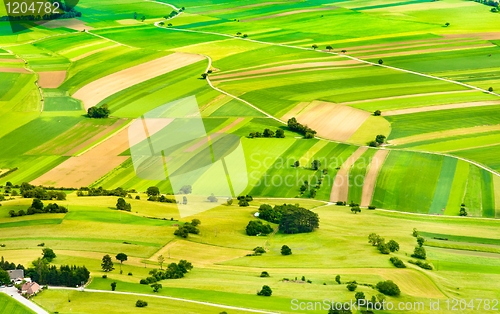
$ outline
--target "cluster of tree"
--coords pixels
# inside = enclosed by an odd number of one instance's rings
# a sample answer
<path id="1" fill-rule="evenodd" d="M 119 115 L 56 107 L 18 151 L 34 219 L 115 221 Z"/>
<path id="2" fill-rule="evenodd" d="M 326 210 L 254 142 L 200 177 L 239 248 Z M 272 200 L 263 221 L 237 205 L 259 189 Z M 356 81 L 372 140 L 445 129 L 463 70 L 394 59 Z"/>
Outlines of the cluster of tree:
<path id="1" fill-rule="evenodd" d="M 268 224 L 263 224 L 262 221 L 258 220 L 253 220 L 248 223 L 246 230 L 247 235 L 252 236 L 263 235 L 267 235 L 273 232 L 273 228 Z"/>
<path id="2" fill-rule="evenodd" d="M 321 187 L 322 179 L 323 178 L 321 178 L 317 180 L 317 184 L 313 187 L 312 188 L 308 181 L 309 180 L 305 180 L 301 186 L 299 190 L 300 190 L 300 195 L 303 195 L 305 191 L 309 190 L 309 196 L 310 198 L 314 198 L 316 196 L 317 190 L 318 189 Z"/>
<path id="3" fill-rule="evenodd" d="M 165 270 L 160 270 L 154 269 L 149 272 L 150 276 L 144 279 L 140 279 L 140 284 L 148 285 L 156 283 L 159 281 L 167 279 L 174 279 L 183 278 L 185 274 L 192 270 L 193 266 L 191 263 L 185 260 L 180 260 L 179 263 L 170 263 Z"/>
<path id="4" fill-rule="evenodd" d="M 357 282 L 355 281 L 351 281 L 353 282 L 348 282 L 346 286 L 347 289 L 352 292 L 353 290 L 354 292 L 357 288 Z"/>
<path id="5" fill-rule="evenodd" d="M 183 226 L 179 225 L 177 230 L 174 233 L 174 235 L 179 236 L 183 238 L 187 238 L 189 234 L 199 234 L 199 229 L 196 227 L 200 224 L 201 224 L 200 220 L 194 218 L 191 222 L 187 222 L 182 225 Z"/>
<path id="6" fill-rule="evenodd" d="M 177 203 L 176 199 L 172 198 L 169 198 L 164 195 L 159 195 L 161 196 L 151 196 L 146 200 L 155 202 L 172 203 Z"/>
<path id="7" fill-rule="evenodd" d="M 399 288 L 393 281 L 389 280 L 385 281 L 382 281 L 377 283 L 376 288 L 378 291 L 386 295 L 391 296 L 399 296 L 401 292 Z"/>
<path id="8" fill-rule="evenodd" d="M 271 296 L 272 294 L 272 290 L 269 286 L 265 285 L 264 285 L 261 290 L 257 292 L 257 295 L 260 296 Z"/>
<path id="9" fill-rule="evenodd" d="M 35 198 L 32 203 L 32 205 L 28 208 L 26 212 L 24 210 L 20 210 L 17 212 L 13 211 L 15 210 L 10 210 L 9 213 L 10 217 L 14 217 L 28 215 L 32 215 L 42 213 L 67 213 L 68 209 L 55 203 L 51 203 L 46 206 L 44 206 L 43 202 L 39 199 Z"/>
<path id="10" fill-rule="evenodd" d="M 464 202 L 463 204 L 462 202 L 460 211 L 459 215 L 462 216 L 467 216 L 468 214 L 466 210 Z"/>
<path id="11" fill-rule="evenodd" d="M 424 238 L 417 235 L 417 244 L 419 244 L 415 247 L 414 252 L 411 256 L 412 257 L 425 260 L 426 258 L 426 252 L 424 247 L 423 246 L 425 240 Z"/>
<path id="12" fill-rule="evenodd" d="M 20 187 L 20 192 L 23 198 L 36 198 L 42 200 L 51 200 L 55 199 L 60 200 L 66 200 L 66 193 L 52 189 L 50 189 L 40 186 L 35 186 L 30 184 L 26 182 L 23 182 Z"/>
<path id="13" fill-rule="evenodd" d="M 110 111 L 107 104 L 104 104 L 100 107 L 93 107 L 89 108 L 87 113 L 88 117 L 93 118 L 108 118 L 110 114 Z"/>
<path id="14" fill-rule="evenodd" d="M 266 253 L 266 250 L 262 247 L 259 246 L 253 249 L 253 253 L 248 254 L 245 256 L 260 256 L 265 253 Z"/>
<path id="15" fill-rule="evenodd" d="M 45 12 L 45 6 L 42 6 L 40 11 L 45 14 L 28 14 L 20 16 L 18 15 L 9 15 L 0 17 L 0 21 L 38 21 L 43 20 L 66 19 L 73 18 L 82 16 L 82 12 L 75 10 L 74 6 L 69 6 L 63 1 L 57 0 L 55 1 L 51 1 L 52 4 L 50 8 L 51 13 L 47 14 Z M 38 7 L 36 7 L 34 12 L 38 12 Z M 32 12 L 30 8 L 26 12 Z M 28 6 L 30 3 L 34 3 L 29 1 Z M 44 4 L 46 2 L 40 2 Z M 54 4 L 58 2 L 58 5 Z"/>
<path id="16" fill-rule="evenodd" d="M 116 208 L 118 210 L 131 211 L 131 204 L 126 202 L 124 198 L 120 197 L 117 201 Z"/>
<path id="17" fill-rule="evenodd" d="M 293 117 L 288 120 L 287 124 L 290 130 L 302 134 L 307 139 L 314 138 L 314 137 L 317 132 L 308 127 L 303 125 L 298 122 L 297 121 L 295 117 Z"/>
<path id="18" fill-rule="evenodd" d="M 120 187 L 117 188 L 112 190 L 108 190 L 104 189 L 101 187 L 96 188 L 82 187 L 77 192 L 77 196 L 111 196 L 126 197 L 128 193 L 132 193 L 136 191 L 134 190 L 127 191 Z"/>
<path id="19" fill-rule="evenodd" d="M 173 18 L 185 10 L 185 8 L 183 7 L 178 11 L 174 10 L 169 13 L 169 14 L 163 17 L 166 19 L 171 19 Z"/>
<path id="20" fill-rule="evenodd" d="M 29 268 L 25 271 L 25 275 L 40 284 L 45 285 L 61 286 L 74 287 L 88 281 L 90 277 L 90 273 L 85 266 L 78 266 L 62 265 L 58 268 L 54 265 L 50 266 L 34 261 L 34 268 Z"/>
<path id="21" fill-rule="evenodd" d="M 240 207 L 245 207 L 249 206 L 249 202 L 253 201 L 253 197 L 249 195 L 244 196 L 242 195 L 241 195 L 237 197 L 238 203 Z"/>
<path id="22" fill-rule="evenodd" d="M 283 130 L 281 129 L 277 129 L 276 132 L 273 131 L 267 128 L 262 132 L 264 133 L 256 132 L 252 132 L 249 134 L 249 138 L 262 138 L 260 137 L 267 138 L 274 138 L 272 137 L 279 138 L 285 138 L 285 135 Z"/>
<path id="23" fill-rule="evenodd" d="M 397 257 L 392 257 L 391 256 L 390 261 L 395 267 L 400 268 L 406 268 L 406 266 L 402 260 Z"/>
<path id="24" fill-rule="evenodd" d="M 8 272 L 2 269 L 0 269 L 0 285 L 4 285 L 12 283 L 11 282 L 10 277 Z"/>
<path id="25" fill-rule="evenodd" d="M 270 222 L 279 224 L 279 230 L 285 233 L 289 234 L 310 232 L 319 227 L 319 218 L 317 214 L 299 206 L 298 204 L 294 205 L 291 204 L 275 205 L 274 208 L 267 204 L 262 204 L 259 209 L 259 218 Z"/>
<path id="26" fill-rule="evenodd" d="M 385 143 L 386 137 L 385 135 L 377 135 L 374 141 L 369 142 L 369 146 L 372 147 L 379 147 L 381 145 Z"/>
<path id="27" fill-rule="evenodd" d="M 384 238 L 374 233 L 371 233 L 368 237 L 368 242 L 373 245 L 371 246 L 376 246 L 379 251 L 383 254 L 389 254 L 390 252 L 394 252 L 399 251 L 399 244 L 394 240 L 390 240 L 390 241 L 386 243 Z"/>
<path id="28" fill-rule="evenodd" d="M 420 261 L 420 260 L 415 261 L 411 260 L 407 261 L 412 264 L 416 265 L 424 269 L 431 270 L 433 269 L 432 265 L 428 264 L 430 263 Z"/>
<path id="29" fill-rule="evenodd" d="M 4 177 L 14 172 L 15 171 L 19 170 L 18 169 L 16 166 L 15 168 L 13 168 L 7 171 L 0 174 L 0 178 Z M 10 186 L 12 186 L 12 183 L 8 182 L 6 183 L 10 183 Z"/>
<path id="30" fill-rule="evenodd" d="M 497 8 L 499 7 L 499 2 L 496 0 L 473 0 L 476 2 L 480 3 Z"/>
<path id="31" fill-rule="evenodd" d="M 352 200 L 351 203 L 349 205 L 352 213 L 356 214 L 361 212 L 361 210 L 359 204 L 355 203 Z"/>
<path id="32" fill-rule="evenodd" d="M 5 270 L 11 270 L 20 269 L 24 269 L 24 266 L 20 264 L 17 265 L 17 267 L 14 263 L 6 261 L 3 256 L 2 256 L 0 260 L 0 269 Z"/>

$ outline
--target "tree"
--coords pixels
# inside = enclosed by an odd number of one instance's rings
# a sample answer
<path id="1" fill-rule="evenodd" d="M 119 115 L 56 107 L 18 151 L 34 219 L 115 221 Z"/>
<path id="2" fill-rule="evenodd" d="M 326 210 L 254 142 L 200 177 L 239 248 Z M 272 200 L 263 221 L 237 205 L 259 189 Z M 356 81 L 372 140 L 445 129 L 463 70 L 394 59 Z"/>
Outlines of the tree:
<path id="1" fill-rule="evenodd" d="M 102 260 L 101 267 L 104 272 L 109 272 L 113 270 L 114 270 L 113 263 L 110 255 L 106 254 L 108 255 L 103 256 Z"/>
<path id="2" fill-rule="evenodd" d="M 387 244 L 387 246 L 391 252 L 394 252 L 399 251 L 399 247 L 400 248 L 398 243 L 394 240 L 390 240 Z"/>
<path id="3" fill-rule="evenodd" d="M 374 116 L 380 116 L 381 115 L 381 111 L 380 110 L 376 110 L 375 112 L 374 110 Z"/>
<path id="4" fill-rule="evenodd" d="M 43 203 L 40 199 L 36 198 L 34 198 L 31 207 L 35 209 L 38 212 L 42 212 L 43 208 L 44 208 L 44 204 Z"/>
<path id="5" fill-rule="evenodd" d="M 415 228 L 413 228 L 412 236 L 414 237 L 418 237 L 418 230 Z"/>
<path id="6" fill-rule="evenodd" d="M 160 195 L 160 191 L 158 187 L 154 186 L 150 186 L 152 187 L 148 187 L 147 192 L 146 190 L 147 195 L 151 197 L 152 196 L 158 196 Z"/>
<path id="7" fill-rule="evenodd" d="M 384 143 L 386 138 L 386 136 L 384 135 L 377 135 L 375 140 L 379 145 Z"/>
<path id="8" fill-rule="evenodd" d="M 165 259 L 163 255 L 159 255 L 158 258 L 158 262 L 160 266 L 160 269 L 162 269 L 162 265 L 163 265 Z"/>
<path id="9" fill-rule="evenodd" d="M 294 167 L 298 168 L 300 165 L 300 160 L 299 162 L 298 160 L 294 162 Z"/>
<path id="10" fill-rule="evenodd" d="M 346 285 L 346 286 L 349 291 L 351 291 L 351 292 L 356 290 L 357 286 L 356 282 L 352 282 Z"/>
<path id="11" fill-rule="evenodd" d="M 365 298 L 365 294 L 363 292 L 359 291 L 360 292 L 356 292 L 355 297 L 356 300 L 359 305 L 359 301 L 361 300 L 364 300 Z"/>
<path id="12" fill-rule="evenodd" d="M 158 293 L 161 288 L 162 290 L 162 284 L 156 283 L 155 283 L 150 286 L 153 288 L 153 292 Z"/>
<path id="13" fill-rule="evenodd" d="M 270 296 L 272 295 L 272 291 L 270 287 L 266 285 L 265 284 L 259 292 L 257 292 L 258 297 L 259 296 Z"/>
<path id="14" fill-rule="evenodd" d="M 137 300 L 136 305 L 136 307 L 145 307 L 149 304 L 145 301 L 141 300 Z"/>
<path id="15" fill-rule="evenodd" d="M 141 17 L 141 22 L 145 22 L 143 21 L 147 18 L 144 16 Z"/>
<path id="16" fill-rule="evenodd" d="M 330 51 L 334 48 L 330 45 L 329 45 L 325 47 L 327 48 L 326 49 L 329 51 Z"/>
<path id="17" fill-rule="evenodd" d="M 201 75 L 202 79 L 206 79 L 208 77 L 208 73 L 202 73 Z"/>
<path id="18" fill-rule="evenodd" d="M 291 248 L 286 245 L 283 245 L 281 249 L 281 254 L 286 256 L 287 255 L 291 255 L 292 253 L 292 252 Z"/>
<path id="19" fill-rule="evenodd" d="M 135 20 L 136 18 L 137 20 L 137 14 L 135 11 L 133 16 Z"/>
<path id="20" fill-rule="evenodd" d="M 285 138 L 284 130 L 280 129 L 277 129 L 275 133 L 275 137 L 278 138 Z"/>
<path id="21" fill-rule="evenodd" d="M 424 247 L 417 246 L 416 248 L 415 246 L 414 253 L 410 256 L 412 257 L 425 260 L 426 258 L 426 252 Z"/>
<path id="22" fill-rule="evenodd" d="M 446 27 L 449 27 L 450 25 L 449 21 L 448 23 L 447 21 L 445 24 Z"/>
<path id="23" fill-rule="evenodd" d="M 401 291 L 400 290 L 398 286 L 392 281 L 390 280 L 386 280 L 388 281 L 382 281 L 378 283 L 377 282 L 376 289 L 378 290 L 382 293 L 389 296 L 399 296 Z"/>
<path id="24" fill-rule="evenodd" d="M 390 253 L 390 249 L 389 249 L 387 244 L 386 244 L 385 241 L 378 243 L 377 249 L 383 254 L 388 254 Z"/>
<path id="25" fill-rule="evenodd" d="M 125 253 L 119 253 L 116 255 L 116 259 L 120 261 L 120 272 L 122 268 L 122 263 L 125 261 L 127 261 L 128 257 Z"/>
<path id="26" fill-rule="evenodd" d="M 341 277 L 342 276 L 338 275 L 335 277 L 335 280 L 340 286 L 341 282 Z"/>
<path id="27" fill-rule="evenodd" d="M 315 44 L 314 43 L 311 47 L 315 50 L 319 47 Z"/>
<path id="28" fill-rule="evenodd" d="M 42 251 L 43 259 L 48 260 L 46 261 L 50 263 L 54 258 L 56 258 L 56 254 L 54 253 L 52 249 L 48 248 L 44 248 Z"/>
<path id="29" fill-rule="evenodd" d="M 95 107 L 95 106 L 88 109 L 87 113 L 88 117 L 93 118 L 108 118 L 110 114 L 110 111 L 107 104 L 104 104 L 100 107 Z"/>
<path id="30" fill-rule="evenodd" d="M 382 65 L 383 64 L 383 60 L 381 59 L 379 59 L 378 62 L 378 64 Z"/>
<path id="31" fill-rule="evenodd" d="M 246 228 L 246 234 L 250 236 L 263 235 L 267 235 L 273 232 L 273 228 L 268 224 L 264 225 L 261 220 L 255 220 L 249 222 Z"/>
<path id="32" fill-rule="evenodd" d="M 208 197 L 207 196 L 207 200 L 210 202 L 218 202 L 217 196 L 216 198 L 213 193 Z"/>
<path id="33" fill-rule="evenodd" d="M 130 211 L 131 210 L 131 206 L 130 203 L 126 203 L 125 199 L 121 197 L 119 198 L 118 198 L 116 206 L 117 209 L 120 210 Z"/>
<path id="34" fill-rule="evenodd" d="M 201 224 L 201 221 L 198 219 L 192 219 L 191 224 L 191 225 L 195 227 Z"/>
<path id="35" fill-rule="evenodd" d="M 260 277 L 270 277 L 269 273 L 266 271 L 262 271 Z"/>
<path id="36" fill-rule="evenodd" d="M 488 90 L 489 92 L 493 92 L 494 88 L 493 90 L 493 87 L 489 87 Z"/>
<path id="37" fill-rule="evenodd" d="M 266 128 L 263 133 L 263 137 L 268 138 L 274 137 L 274 131 L 270 130 L 271 129 Z"/>
<path id="38" fill-rule="evenodd" d="M 188 194 L 192 193 L 192 186 L 190 185 L 185 185 L 181 187 L 180 192 L 180 193 L 184 194 Z"/>
<path id="39" fill-rule="evenodd" d="M 384 238 L 383 238 L 378 235 L 374 233 L 371 233 L 368 237 L 368 242 L 372 244 L 372 246 L 377 246 L 382 242 L 384 242 Z"/>
<path id="40" fill-rule="evenodd" d="M 344 49 L 342 50 L 340 51 L 345 54 L 345 53 L 348 51 Z"/>
<path id="41" fill-rule="evenodd" d="M 115 291 L 117 283 L 116 285 L 116 282 L 112 282 L 111 285 L 112 292 L 113 291 Z"/>
<path id="42" fill-rule="evenodd" d="M 227 206 L 231 206 L 233 202 L 233 199 L 232 198 L 228 198 L 226 202 L 226 203 Z"/>
<path id="43" fill-rule="evenodd" d="M 304 233 L 311 232 L 315 229 L 319 227 L 319 218 L 317 213 L 311 211 L 304 208 L 294 206 L 290 206 L 289 208 L 285 210 L 279 223 L 279 230 L 287 234 Z"/>
<path id="44" fill-rule="evenodd" d="M 424 238 L 419 236 L 418 238 L 417 236 L 417 242 L 420 247 L 422 247 L 425 241 L 425 240 Z"/>
<path id="45" fill-rule="evenodd" d="M 311 168 L 314 170 L 318 170 L 321 166 L 321 162 L 318 160 L 314 160 L 311 165 Z"/>
<path id="46" fill-rule="evenodd" d="M 462 216 L 467 216 L 468 214 L 465 207 L 461 207 L 459 215 Z"/>
<path id="47" fill-rule="evenodd" d="M 237 32 L 236 35 L 239 36 L 243 34 L 241 32 Z"/>
<path id="48" fill-rule="evenodd" d="M 240 199 L 238 203 L 240 207 L 245 207 L 249 206 L 249 204 L 247 200 L 245 199 Z"/>
<path id="49" fill-rule="evenodd" d="M 361 211 L 360 207 L 358 206 L 355 206 L 351 207 L 351 212 L 355 214 L 360 213 Z"/>
<path id="50" fill-rule="evenodd" d="M 244 35 L 241 37 L 246 38 L 248 37 L 248 34 L 244 33 L 246 34 L 242 34 Z"/>
<path id="51" fill-rule="evenodd" d="M 0 269 L 0 284 L 3 285 L 9 284 L 11 283 L 11 279 L 10 278 L 9 273 L 1 268 Z"/>

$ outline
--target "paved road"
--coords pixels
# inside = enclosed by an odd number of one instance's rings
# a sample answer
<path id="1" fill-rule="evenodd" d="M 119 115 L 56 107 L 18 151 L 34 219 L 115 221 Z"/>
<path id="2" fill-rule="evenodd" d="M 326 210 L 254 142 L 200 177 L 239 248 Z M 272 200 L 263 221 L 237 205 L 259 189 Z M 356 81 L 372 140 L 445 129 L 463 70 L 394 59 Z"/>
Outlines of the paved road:
<path id="1" fill-rule="evenodd" d="M 47 314 L 49 313 L 33 302 L 25 298 L 20 294 L 18 293 L 16 288 L 14 287 L 7 287 L 5 288 L 0 288 L 0 292 L 12 296 L 14 299 L 23 304 L 38 314 Z"/>
<path id="2" fill-rule="evenodd" d="M 91 289 L 85 289 L 85 292 L 96 293 L 107 293 L 112 294 L 131 295 L 136 296 L 157 298 L 185 302 L 197 304 L 219 308 L 239 311 L 243 311 L 255 313 L 268 314 L 279 314 L 276 312 L 271 312 L 260 310 L 232 306 L 200 301 L 198 301 L 187 299 L 172 297 L 158 295 L 135 293 L 130 292 L 114 291 L 107 291 Z M 82 291 L 78 288 L 60 287 L 53 286 L 49 286 L 49 289 L 71 290 L 76 291 Z"/>

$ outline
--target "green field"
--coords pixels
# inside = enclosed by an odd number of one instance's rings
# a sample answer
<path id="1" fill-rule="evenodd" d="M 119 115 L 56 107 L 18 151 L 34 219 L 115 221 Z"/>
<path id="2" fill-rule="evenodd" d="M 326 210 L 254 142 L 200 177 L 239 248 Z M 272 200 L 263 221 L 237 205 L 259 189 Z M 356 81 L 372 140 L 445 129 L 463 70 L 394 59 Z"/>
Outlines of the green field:
<path id="1" fill-rule="evenodd" d="M 402 289 L 399 297 L 386 296 L 389 302 L 442 302 L 438 313 L 451 313 L 442 307 L 449 300 L 499 299 L 500 235 L 500 138 L 500 71 L 498 21 L 500 14 L 487 4 L 465 0 L 401 0 L 220 1 L 134 0 L 104 1 L 90 0 L 77 3 L 78 18 L 62 18 L 12 34 L 5 6 L 0 8 L 0 255 L 10 262 L 28 267 L 41 255 L 41 244 L 57 253 L 52 265 L 84 265 L 90 270 L 92 279 L 85 291 L 49 289 L 32 299 L 50 313 L 70 313 L 249 313 L 253 310 L 277 313 L 328 313 L 325 309 L 292 309 L 293 299 L 317 303 L 328 298 L 346 302 L 362 291 L 367 299 L 380 293 L 371 286 L 382 280 L 392 280 Z M 125 200 L 133 207 L 130 212 L 116 210 L 117 196 L 78 197 L 76 191 L 66 191 L 67 200 L 42 200 L 68 207 L 69 213 L 10 217 L 9 211 L 27 210 L 34 200 L 19 195 L 22 182 L 43 182 L 59 187 L 68 186 L 128 190 Z M 319 228 L 310 233 L 284 234 L 272 223 L 273 233 L 249 237 L 244 230 L 262 204 L 279 205 L 287 203 L 305 207 L 319 215 Z M 126 85 L 137 74 L 127 70 L 166 56 L 194 62 L 170 72 L 158 72 L 175 64 L 158 65 L 157 76 L 107 95 L 99 88 L 75 99 L 74 94 L 90 83 Z M 163 288 L 155 294 L 149 285 L 138 284 L 150 271 L 184 259 L 195 266 L 184 278 L 161 280 Z M 432 271 L 408 263 L 415 247 L 414 227 L 426 241 L 423 245 Z M 366 241 L 370 232 L 399 243 L 400 249 L 385 256 Z M 332 204 L 331 199 L 347 193 L 347 202 L 359 203 L 368 194 L 375 209 L 353 214 L 348 206 Z M 170 198 L 185 196 L 187 204 L 148 202 L 147 188 L 154 186 Z M 200 111 L 185 114 L 183 105 L 160 112 L 158 108 L 191 96 Z M 183 238 L 173 235 L 181 224 L 199 218 L 199 233 Z M 1 313 L 31 313 L 8 297 L 0 293 Z M 108 105 L 109 117 L 93 120 L 85 113 L 90 104 Z M 347 167 L 348 158 L 364 150 L 380 134 L 388 139 L 381 147 L 367 149 Z M 105 254 L 110 254 L 116 266 L 104 279 L 100 261 Z M 389 154 L 373 177 L 372 158 L 384 150 Z M 66 71 L 64 82 L 47 82 L 46 71 Z M 251 136 L 251 134 L 282 131 L 285 138 Z M 265 284 L 274 290 L 270 298 L 255 295 Z M 398 270 L 388 259 L 398 256 L 408 267 Z M 249 206 L 239 206 L 238 195 L 252 195 Z M 200 130 L 182 128 L 200 117 Z M 259 245 L 267 251 L 260 256 L 247 256 Z M 193 193 L 179 194 L 180 185 L 192 185 Z M 122 252 L 129 256 L 120 266 L 114 257 Z M 292 248 L 293 255 L 280 255 L 283 244 Z M 142 309 L 134 307 L 139 298 L 150 304 Z M 356 280 L 356 292 L 346 289 L 347 282 Z M 486 309 L 466 309 L 459 313 L 482 313 Z M 286 125 L 289 118 L 296 117 L 300 125 Z M 333 184 L 344 176 L 348 179 L 340 187 Z M 406 312 L 430 313 L 429 307 Z M 386 308 L 375 313 L 402 313 Z M 117 293 L 111 292 L 111 282 L 117 282 Z M 163 266 L 158 263 L 159 255 L 166 257 Z M 463 206 L 468 216 L 459 217 Z M 168 174 L 165 178 L 145 174 Z M 266 270 L 271 277 L 259 277 Z M 116 81 L 106 80 L 113 73 Z M 340 274 L 341 285 L 334 280 Z"/>
<path id="2" fill-rule="evenodd" d="M 20 314 L 30 314 L 35 313 L 8 295 L 3 293 L 0 293 L 0 302 L 2 305 L 2 311 L 7 312 L 5 313 Z"/>

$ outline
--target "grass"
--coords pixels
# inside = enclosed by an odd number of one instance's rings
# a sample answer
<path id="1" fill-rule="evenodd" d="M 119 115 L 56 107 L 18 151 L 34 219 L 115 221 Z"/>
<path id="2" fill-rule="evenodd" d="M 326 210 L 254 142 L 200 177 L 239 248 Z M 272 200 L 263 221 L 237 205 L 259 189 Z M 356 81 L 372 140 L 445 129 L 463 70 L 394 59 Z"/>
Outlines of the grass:
<path id="1" fill-rule="evenodd" d="M 373 157 L 376 152 L 377 151 L 373 149 L 369 149 L 357 160 L 355 162 L 349 172 L 349 187 L 348 198 L 349 202 L 353 201 L 354 203 L 361 204 L 362 193 L 365 177 L 370 164 Z"/>
<path id="2" fill-rule="evenodd" d="M 36 313 L 31 310 L 8 295 L 3 293 L 0 293 L 0 304 L 2 304 L 2 311 L 5 311 L 5 313 L 20 314 L 29 314 Z"/>

